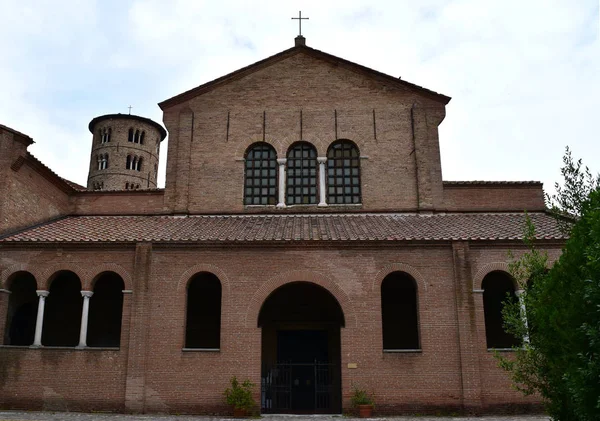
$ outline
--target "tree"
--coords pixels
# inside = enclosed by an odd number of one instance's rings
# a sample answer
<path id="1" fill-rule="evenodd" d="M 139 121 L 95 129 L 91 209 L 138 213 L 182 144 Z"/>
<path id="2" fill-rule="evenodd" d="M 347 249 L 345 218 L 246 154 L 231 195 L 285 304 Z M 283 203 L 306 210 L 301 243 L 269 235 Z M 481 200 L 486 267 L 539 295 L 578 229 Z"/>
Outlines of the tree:
<path id="1" fill-rule="evenodd" d="M 539 393 L 543 399 L 548 413 L 554 420 L 567 421 L 585 421 L 600 420 L 600 177 L 594 179 L 587 168 L 582 168 L 581 160 L 574 162 L 567 148 L 562 171 L 565 181 L 563 186 L 556 186 L 557 194 L 550 198 L 553 212 L 569 235 L 560 258 L 551 268 L 547 269 L 547 256 L 535 248 L 535 228 L 528 219 L 525 240 L 530 251 L 511 263 L 511 272 L 523 291 L 519 303 L 507 301 L 504 310 L 505 326 L 508 331 L 525 339 L 522 347 L 516 348 L 513 358 L 498 356 L 501 367 L 509 371 L 517 388 L 526 394 Z M 525 314 L 520 311 L 524 304 Z"/>

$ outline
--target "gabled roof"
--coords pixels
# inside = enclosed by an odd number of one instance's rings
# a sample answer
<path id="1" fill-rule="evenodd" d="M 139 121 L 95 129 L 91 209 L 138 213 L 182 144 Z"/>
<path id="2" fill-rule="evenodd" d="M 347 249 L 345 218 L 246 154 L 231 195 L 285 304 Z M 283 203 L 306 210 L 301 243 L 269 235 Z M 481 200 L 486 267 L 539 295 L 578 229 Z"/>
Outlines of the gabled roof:
<path id="1" fill-rule="evenodd" d="M 72 193 L 76 191 L 85 191 L 86 188 L 78 184 L 66 179 L 61 177 L 44 164 L 29 152 L 26 152 L 25 160 L 24 158 L 22 162 L 28 162 L 33 169 L 37 170 L 37 172 L 43 176 L 66 193 Z"/>
<path id="2" fill-rule="evenodd" d="M 159 103 L 159 107 L 164 110 L 230 82 L 244 77 L 294 55 L 302 53 L 343 67 L 349 70 L 374 78 L 403 87 L 445 104 L 449 102 L 451 98 L 442 94 L 427 89 L 395 77 L 327 53 L 312 48 L 305 45 L 297 45 L 291 48 L 250 65 L 189 90 Z"/>
<path id="3" fill-rule="evenodd" d="M 332 242 L 336 243 L 463 240 L 480 241 L 498 240 L 519 241 L 523 239 L 526 215 L 522 213 L 483 213 L 475 214 L 458 213 L 430 215 L 408 214 L 330 214 L 258 215 L 168 216 L 84 216 L 68 217 L 0 237 L 0 244 L 13 243 L 131 243 L 143 241 L 162 243 L 230 244 L 267 243 Z M 555 218 L 543 212 L 528 214 L 536 228 L 536 238 L 540 240 L 566 240 Z"/>

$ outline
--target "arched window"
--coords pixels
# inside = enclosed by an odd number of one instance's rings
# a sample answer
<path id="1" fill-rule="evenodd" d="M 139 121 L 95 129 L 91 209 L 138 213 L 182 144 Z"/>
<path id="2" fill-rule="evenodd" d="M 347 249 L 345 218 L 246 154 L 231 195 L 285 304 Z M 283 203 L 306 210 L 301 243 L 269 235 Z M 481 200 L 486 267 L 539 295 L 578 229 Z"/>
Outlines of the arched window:
<path id="1" fill-rule="evenodd" d="M 126 182 L 125 185 L 125 189 L 128 190 L 129 188 L 129 182 Z"/>
<path id="2" fill-rule="evenodd" d="M 134 143 L 139 143 L 140 133 L 140 131 L 139 130 L 135 130 L 134 141 Z"/>
<path id="3" fill-rule="evenodd" d="M 141 171 L 142 169 L 142 165 L 143 159 L 144 158 L 140 157 L 137 162 L 137 168 L 136 166 L 137 171 Z"/>
<path id="4" fill-rule="evenodd" d="M 108 130 L 106 142 L 110 142 L 111 140 L 112 130 L 113 129 L 109 127 Z"/>
<path id="5" fill-rule="evenodd" d="M 145 131 L 142 131 L 141 134 L 140 140 L 140 144 L 142 144 L 143 146 L 145 137 Z"/>
<path id="6" fill-rule="evenodd" d="M 102 168 L 100 169 L 107 169 L 108 167 L 108 154 L 104 154 L 102 157 Z"/>
<path id="7" fill-rule="evenodd" d="M 203 272 L 195 275 L 188 284 L 187 297 L 187 310 L 186 325 L 185 348 L 220 349 L 221 300 L 222 291 L 220 281 L 213 273 Z"/>
<path id="8" fill-rule="evenodd" d="M 511 334 L 505 331 L 504 326 L 502 312 L 504 305 L 503 303 L 508 299 L 513 300 L 517 300 L 513 280 L 508 273 L 500 271 L 493 271 L 486 275 L 482 283 L 485 321 L 487 348 L 510 348 L 518 345 L 522 342 Z"/>
<path id="9" fill-rule="evenodd" d="M 417 288 L 415 280 L 409 275 L 403 272 L 394 272 L 386 276 L 381 285 L 381 304 L 382 318 L 383 350 L 389 350 L 420 349 L 418 321 Z"/>
<path id="10" fill-rule="evenodd" d="M 46 300 L 44 315 L 42 338 L 42 344 L 46 346 L 74 346 L 78 345 L 83 301 L 81 294 L 81 284 L 77 275 L 69 271 L 62 271 L 55 274 L 50 286 L 49 294 Z"/>
<path id="11" fill-rule="evenodd" d="M 356 204 L 361 202 L 360 167 L 359 151 L 355 144 L 346 140 L 341 140 L 333 143 L 329 148 L 327 154 L 327 164 L 328 168 L 327 179 L 327 203 L 332 204 Z"/>
<path id="12" fill-rule="evenodd" d="M 275 205 L 277 202 L 277 158 L 276 153 L 273 147 L 266 143 L 258 143 L 251 146 L 246 153 L 245 160 L 245 178 L 244 205 Z"/>
<path id="13" fill-rule="evenodd" d="M 98 167 L 97 165 L 98 170 L 101 170 L 102 168 L 102 155 L 97 155 L 97 159 Z"/>
<path id="14" fill-rule="evenodd" d="M 9 298 L 4 341 L 4 345 L 28 346 L 33 344 L 38 306 L 38 297 L 36 293 L 36 280 L 29 272 L 17 272 L 9 277 L 8 282 L 10 294 Z"/>
<path id="15" fill-rule="evenodd" d="M 307 142 L 298 142 L 290 148 L 287 154 L 287 197 L 286 202 L 288 205 L 301 204 L 317 204 L 317 169 L 316 150 L 313 145 Z"/>
<path id="16" fill-rule="evenodd" d="M 129 128 L 128 135 L 128 140 L 129 142 L 133 142 L 134 140 L 134 130 L 133 128 Z"/>
<path id="17" fill-rule="evenodd" d="M 100 275 L 94 284 L 93 294 L 90 300 L 87 337 L 87 345 L 91 347 L 118 347 L 120 344 L 122 311 L 123 305 L 123 295 L 124 283 L 121 277 L 117 274 L 113 272 L 105 272 Z"/>

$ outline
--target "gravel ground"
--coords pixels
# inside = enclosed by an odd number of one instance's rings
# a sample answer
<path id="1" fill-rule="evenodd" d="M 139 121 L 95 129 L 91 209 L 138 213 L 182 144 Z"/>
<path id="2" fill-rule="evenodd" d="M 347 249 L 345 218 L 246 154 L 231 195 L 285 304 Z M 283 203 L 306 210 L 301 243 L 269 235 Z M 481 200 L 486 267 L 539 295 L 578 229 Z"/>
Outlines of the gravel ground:
<path id="1" fill-rule="evenodd" d="M 117 420 L 130 421 L 216 421 L 233 419 L 224 417 L 213 417 L 173 415 L 133 415 L 115 414 L 48 412 L 34 412 L 0 411 L 0 421 L 70 421 L 113 421 Z M 415 417 L 408 416 L 406 417 L 376 417 L 378 421 L 388 420 L 401 421 L 549 421 L 549 417 L 541 416 L 497 416 L 475 417 L 427 417 L 423 416 Z M 319 415 L 309 416 L 301 415 L 266 415 L 262 417 L 265 421 L 350 421 L 359 419 L 350 417 Z"/>

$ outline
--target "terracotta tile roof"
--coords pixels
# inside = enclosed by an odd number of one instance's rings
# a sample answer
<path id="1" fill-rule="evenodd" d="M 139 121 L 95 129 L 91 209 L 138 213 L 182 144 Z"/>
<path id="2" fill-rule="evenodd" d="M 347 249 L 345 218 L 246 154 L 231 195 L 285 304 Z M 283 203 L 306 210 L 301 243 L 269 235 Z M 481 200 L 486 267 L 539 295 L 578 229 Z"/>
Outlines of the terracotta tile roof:
<path id="1" fill-rule="evenodd" d="M 75 190 L 78 191 L 87 191 L 87 188 L 79 184 L 62 177 L 60 177 L 61 179 Z"/>
<path id="2" fill-rule="evenodd" d="M 518 240 L 522 238 L 525 216 L 517 213 L 482 213 L 478 214 L 440 214 L 436 215 L 392 214 L 249 215 L 182 216 L 85 216 L 67 217 L 0 238 L 0 243 L 26 242 L 30 243 L 77 242 L 136 242 L 141 241 L 164 242 L 248 243 L 255 242 L 344 241 L 392 241 L 415 240 L 433 241 L 446 240 Z M 529 214 L 537 229 L 537 238 L 542 239 L 559 240 L 564 239 L 553 217 L 544 213 Z"/>

